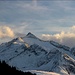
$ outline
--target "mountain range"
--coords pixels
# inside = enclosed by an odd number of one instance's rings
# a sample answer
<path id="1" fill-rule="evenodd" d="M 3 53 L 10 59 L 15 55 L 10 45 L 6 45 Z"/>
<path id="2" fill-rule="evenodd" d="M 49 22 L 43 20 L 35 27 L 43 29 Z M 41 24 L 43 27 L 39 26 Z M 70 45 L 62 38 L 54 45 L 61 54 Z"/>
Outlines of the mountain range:
<path id="1" fill-rule="evenodd" d="M 24 71 L 24 72 L 28 70 L 28 71 L 30 70 L 35 71 L 36 69 L 36 73 L 38 71 L 49 72 L 53 72 L 57 73 L 61 75 L 75 75 L 75 47 L 71 48 L 67 46 L 60 44 L 52 40 L 48 41 L 45 41 L 40 39 L 30 32 L 25 36 L 23 37 L 19 37 L 12 40 L 8 42 L 4 43 L 3 42 L 0 46 L 0 60 L 3 61 L 3 60 L 7 62 L 10 65 L 14 66 L 19 70 Z"/>

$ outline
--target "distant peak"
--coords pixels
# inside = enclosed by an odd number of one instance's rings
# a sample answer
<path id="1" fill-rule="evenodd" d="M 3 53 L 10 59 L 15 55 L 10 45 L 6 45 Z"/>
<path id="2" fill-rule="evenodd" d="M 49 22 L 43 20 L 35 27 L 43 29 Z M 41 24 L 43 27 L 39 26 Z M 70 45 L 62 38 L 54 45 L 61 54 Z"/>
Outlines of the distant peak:
<path id="1" fill-rule="evenodd" d="M 26 37 L 31 38 L 37 38 L 35 35 L 30 32 L 26 35 Z"/>
<path id="2" fill-rule="evenodd" d="M 33 35 L 30 31 L 26 36 Z"/>

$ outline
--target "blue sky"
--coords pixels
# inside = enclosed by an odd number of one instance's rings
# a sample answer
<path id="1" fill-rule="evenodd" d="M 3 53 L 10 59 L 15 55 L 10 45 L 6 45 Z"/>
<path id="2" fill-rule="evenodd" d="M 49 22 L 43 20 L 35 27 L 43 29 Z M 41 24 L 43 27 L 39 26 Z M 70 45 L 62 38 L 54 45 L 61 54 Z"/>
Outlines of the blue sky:
<path id="1" fill-rule="evenodd" d="M 12 29 L 12 30 L 16 35 L 17 33 L 24 34 L 28 34 L 26 33 L 31 32 L 37 35 L 37 36 L 41 36 L 43 34 L 49 34 L 53 36 L 53 35 L 57 34 L 61 34 L 61 33 L 63 30 L 66 34 L 66 32 L 70 32 L 70 30 L 75 24 L 75 1 L 73 0 L 20 0 L 22 1 L 18 0 L 2 0 L 4 1 L 0 1 L 0 26 L 6 26 Z"/>

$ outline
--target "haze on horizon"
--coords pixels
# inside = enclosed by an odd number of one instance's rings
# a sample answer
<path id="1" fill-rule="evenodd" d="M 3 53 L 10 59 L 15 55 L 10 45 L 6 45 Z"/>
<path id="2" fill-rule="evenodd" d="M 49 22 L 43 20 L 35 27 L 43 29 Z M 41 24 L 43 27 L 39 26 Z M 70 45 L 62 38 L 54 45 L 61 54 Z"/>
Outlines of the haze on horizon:
<path id="1" fill-rule="evenodd" d="M 21 0 L 23 1 L 15 0 L 16 1 L 12 0 L 0 0 L 0 43 L 11 40 L 12 39 L 16 37 L 24 36 L 29 32 L 31 32 L 38 37 L 45 40 L 53 40 L 60 43 L 64 44 L 71 47 L 75 46 L 75 1 L 73 0 L 62 0 L 64 1 L 60 0 Z"/>

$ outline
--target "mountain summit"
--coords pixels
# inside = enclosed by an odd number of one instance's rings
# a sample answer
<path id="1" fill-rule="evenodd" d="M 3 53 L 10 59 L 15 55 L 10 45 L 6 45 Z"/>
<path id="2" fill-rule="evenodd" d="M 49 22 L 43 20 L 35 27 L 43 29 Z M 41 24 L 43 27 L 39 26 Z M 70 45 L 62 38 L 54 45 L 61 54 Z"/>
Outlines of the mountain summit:
<path id="1" fill-rule="evenodd" d="M 30 32 L 26 35 L 26 37 L 31 38 L 37 38 L 35 35 Z"/>

